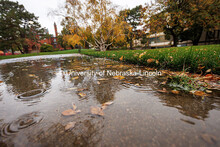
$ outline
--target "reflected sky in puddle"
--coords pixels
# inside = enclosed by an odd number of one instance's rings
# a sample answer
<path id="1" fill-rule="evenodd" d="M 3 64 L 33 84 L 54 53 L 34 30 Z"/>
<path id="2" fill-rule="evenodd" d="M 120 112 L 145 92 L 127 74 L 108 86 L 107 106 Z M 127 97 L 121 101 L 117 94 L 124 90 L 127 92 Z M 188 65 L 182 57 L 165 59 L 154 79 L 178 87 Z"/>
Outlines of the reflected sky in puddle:
<path id="1" fill-rule="evenodd" d="M 201 99 L 185 94 L 178 95 L 168 94 L 164 94 L 156 92 L 159 87 L 160 83 L 158 78 L 148 77 L 127 77 L 123 80 L 118 80 L 106 75 L 103 77 L 98 75 L 94 77 L 80 76 L 77 78 L 73 75 L 73 71 L 92 71 L 113 70 L 126 71 L 130 69 L 137 70 L 144 68 L 131 65 L 124 65 L 120 63 L 109 60 L 76 56 L 78 57 L 46 58 L 38 57 L 35 61 L 33 57 L 27 61 L 6 63 L 0 65 L 0 76 L 2 83 L 0 83 L 0 126 L 1 130 L 0 141 L 0 145 L 3 144 L 21 146 L 91 146 L 187 146 L 220 146 L 220 140 L 219 135 L 220 129 L 220 100 L 216 98 L 219 93 L 215 92 L 213 97 Z M 98 106 L 109 101 L 115 102 L 105 110 L 103 117 L 92 115 L 90 113 L 90 106 Z M 60 114 L 71 107 L 73 102 L 82 112 L 72 117 L 65 117 Z M 8 128 L 8 124 L 12 124 L 28 126 L 8 135 L 4 135 Z M 19 99 L 18 96 L 22 94 L 25 96 L 35 95 L 39 93 L 36 89 L 43 89 L 45 93 L 36 97 L 24 99 Z M 75 126 L 72 130 L 65 131 L 65 124 L 73 121 L 77 122 Z M 79 93 L 83 93 L 87 96 L 79 96 Z M 101 78 L 105 78 L 105 80 L 98 80 Z"/>

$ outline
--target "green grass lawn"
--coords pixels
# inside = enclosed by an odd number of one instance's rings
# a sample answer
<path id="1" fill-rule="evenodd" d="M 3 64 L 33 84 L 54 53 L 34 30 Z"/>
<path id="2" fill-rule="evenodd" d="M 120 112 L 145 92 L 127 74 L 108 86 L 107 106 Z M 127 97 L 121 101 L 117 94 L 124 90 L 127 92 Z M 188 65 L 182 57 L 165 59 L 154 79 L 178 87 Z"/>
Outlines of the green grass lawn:
<path id="1" fill-rule="evenodd" d="M 63 54 L 67 54 L 78 53 L 78 49 L 74 49 L 72 50 L 66 50 L 62 51 L 50 52 L 42 52 L 38 53 L 24 54 L 16 55 L 4 56 L 0 56 L 0 60 L 5 59 L 15 58 L 26 57 L 33 56 L 46 55 L 50 55 Z"/>
<path id="2" fill-rule="evenodd" d="M 121 50 L 113 51 L 99 52 L 92 50 L 82 50 L 82 54 L 98 57 L 105 57 L 110 59 L 119 60 L 131 63 L 148 66 L 149 67 L 155 67 L 159 69 L 170 69 L 176 71 L 181 71 L 184 69 L 185 71 L 194 72 L 201 72 L 201 70 L 204 72 L 209 69 L 211 69 L 215 73 L 220 74 L 220 45 L 207 45 L 203 46 L 192 46 L 168 48 L 157 49 L 137 50 Z"/>
<path id="3" fill-rule="evenodd" d="M 154 67 L 158 69 L 170 69 L 176 71 L 181 71 L 183 70 L 191 72 L 201 72 L 201 70 L 204 72 L 209 69 L 212 69 L 212 72 L 215 73 L 220 74 L 220 45 L 207 45 L 203 46 L 194 46 L 167 48 L 156 49 L 138 50 L 120 50 L 101 52 L 89 49 L 82 49 L 80 53 L 87 55 L 104 58 L 105 57 L 110 59 L 122 61 L 135 64 L 144 65 L 150 67 Z M 44 52 L 38 53 L 17 55 L 7 56 L 0 56 L 0 60 L 5 59 L 23 57 L 43 55 L 67 54 L 78 53 L 78 49 L 73 50 L 69 50 L 53 52 Z"/>

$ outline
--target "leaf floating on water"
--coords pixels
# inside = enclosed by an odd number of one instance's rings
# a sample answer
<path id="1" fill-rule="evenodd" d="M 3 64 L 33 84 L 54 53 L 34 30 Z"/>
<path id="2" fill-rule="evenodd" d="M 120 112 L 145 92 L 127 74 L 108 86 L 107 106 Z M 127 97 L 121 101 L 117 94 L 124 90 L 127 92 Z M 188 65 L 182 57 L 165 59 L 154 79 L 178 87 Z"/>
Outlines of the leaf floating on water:
<path id="1" fill-rule="evenodd" d="M 131 84 L 134 82 L 124 81 L 124 83 Z"/>
<path id="2" fill-rule="evenodd" d="M 79 89 L 78 87 L 77 91 L 79 92 L 82 91 L 87 90 L 87 88 L 83 88 Z"/>
<path id="3" fill-rule="evenodd" d="M 174 94 L 178 94 L 177 95 L 181 92 L 180 91 L 174 90 L 170 91 Z"/>
<path id="4" fill-rule="evenodd" d="M 98 79 L 98 81 L 105 81 L 109 79 L 104 78 L 100 78 L 102 79 Z"/>
<path id="5" fill-rule="evenodd" d="M 103 116 L 104 115 L 103 108 L 95 107 L 91 107 L 91 113 L 95 115 Z"/>
<path id="6" fill-rule="evenodd" d="M 76 122 L 70 122 L 65 126 L 65 130 L 67 130 L 71 129 L 75 127 Z"/>
<path id="7" fill-rule="evenodd" d="M 72 80 L 76 80 L 80 78 L 78 77 L 73 77 Z"/>
<path id="8" fill-rule="evenodd" d="M 113 104 L 115 102 L 110 101 L 109 102 L 105 102 L 105 103 L 101 105 L 103 106 L 108 106 Z"/>
<path id="9" fill-rule="evenodd" d="M 202 134 L 201 136 L 203 140 L 207 142 L 208 143 L 212 144 L 216 142 L 217 138 L 215 136 L 208 134 Z"/>
<path id="10" fill-rule="evenodd" d="M 207 94 L 205 92 L 201 91 L 195 91 L 193 94 L 197 96 L 207 96 Z"/>
<path id="11" fill-rule="evenodd" d="M 164 93 L 168 93 L 168 92 L 164 87 L 163 90 L 156 90 L 159 92 Z"/>
<path id="12" fill-rule="evenodd" d="M 135 86 L 140 87 L 140 84 L 138 83 L 136 84 L 135 85 Z"/>
<path id="13" fill-rule="evenodd" d="M 78 107 L 74 104 L 72 104 L 72 105 L 74 112 L 77 108 Z"/>
<path id="14" fill-rule="evenodd" d="M 103 105 L 102 104 L 101 109 L 105 110 L 107 107 L 106 105 Z"/>
<path id="15" fill-rule="evenodd" d="M 115 76 L 112 78 L 116 79 L 121 80 L 125 78 L 124 76 Z"/>
<path id="16" fill-rule="evenodd" d="M 78 95 L 82 97 L 85 97 L 87 95 L 84 93 L 79 93 Z"/>
<path id="17" fill-rule="evenodd" d="M 75 87 L 71 88 L 66 89 L 68 90 L 75 90 L 77 88 Z"/>
<path id="18" fill-rule="evenodd" d="M 80 110 L 76 110 L 77 108 L 78 107 L 74 104 L 72 104 L 73 109 L 70 109 L 66 110 L 63 112 L 61 113 L 65 116 L 69 116 L 74 115 L 81 112 Z"/>
<path id="19" fill-rule="evenodd" d="M 66 109 L 63 113 L 62 111 L 62 115 L 67 116 L 75 115 L 77 112 L 75 110 L 69 109 L 67 111 Z"/>
<path id="20" fill-rule="evenodd" d="M 29 77 L 35 77 L 35 75 L 33 74 L 29 74 Z"/>

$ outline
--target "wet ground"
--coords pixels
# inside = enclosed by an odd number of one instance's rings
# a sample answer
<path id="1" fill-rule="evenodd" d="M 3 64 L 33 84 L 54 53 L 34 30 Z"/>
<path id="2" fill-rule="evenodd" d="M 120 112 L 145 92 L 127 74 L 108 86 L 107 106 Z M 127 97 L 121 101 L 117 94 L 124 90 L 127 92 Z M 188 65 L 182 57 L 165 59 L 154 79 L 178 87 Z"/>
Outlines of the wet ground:
<path id="1" fill-rule="evenodd" d="M 0 61 L 0 100 L 0 146 L 102 146 L 171 146 L 220 146 L 220 102 L 219 95 L 214 92 L 213 96 L 209 97 L 200 98 L 185 94 L 178 95 L 159 93 L 156 89 L 161 89 L 159 77 L 133 76 L 126 76 L 125 79 L 119 80 L 108 74 L 94 73 L 111 70 L 111 72 L 118 71 L 135 71 L 144 70 L 144 68 L 133 65 L 126 65 L 114 61 L 103 59 L 97 59 L 89 57 L 76 55 L 72 57 L 68 55 L 64 56 L 57 55 L 55 56 L 44 56 L 16 59 L 4 60 Z M 110 101 L 115 102 L 106 108 L 103 116 L 94 115 L 90 113 L 90 107 L 101 107 L 102 104 Z M 63 116 L 62 112 L 72 107 L 73 102 L 81 112 L 73 116 Z M 74 128 L 65 131 L 65 126 L 70 122 L 76 122 Z M 92 76 L 87 75 L 77 76 L 76 72 L 93 74 Z"/>

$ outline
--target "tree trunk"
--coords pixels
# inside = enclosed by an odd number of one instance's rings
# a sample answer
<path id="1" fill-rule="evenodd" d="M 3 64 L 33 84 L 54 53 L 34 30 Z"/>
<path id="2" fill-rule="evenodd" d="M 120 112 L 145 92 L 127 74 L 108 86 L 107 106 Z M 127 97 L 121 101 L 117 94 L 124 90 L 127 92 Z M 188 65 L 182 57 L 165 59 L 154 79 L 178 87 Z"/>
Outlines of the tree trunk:
<path id="1" fill-rule="evenodd" d="M 12 55 L 14 55 L 14 49 L 12 47 L 11 51 L 12 49 Z"/>
<path id="2" fill-rule="evenodd" d="M 192 42 L 193 42 L 193 45 L 198 45 L 200 39 L 203 31 L 203 27 L 198 26 L 195 31 L 194 34 Z"/>
<path id="3" fill-rule="evenodd" d="M 99 48 L 100 48 L 100 51 L 106 51 L 106 49 L 105 44 L 101 44 Z"/>
<path id="4" fill-rule="evenodd" d="M 173 45 L 171 46 L 176 47 L 177 47 L 178 43 L 178 37 L 176 35 L 172 34 L 173 38 Z"/>
<path id="5" fill-rule="evenodd" d="M 131 37 L 130 42 L 130 49 L 133 50 L 133 39 Z"/>

